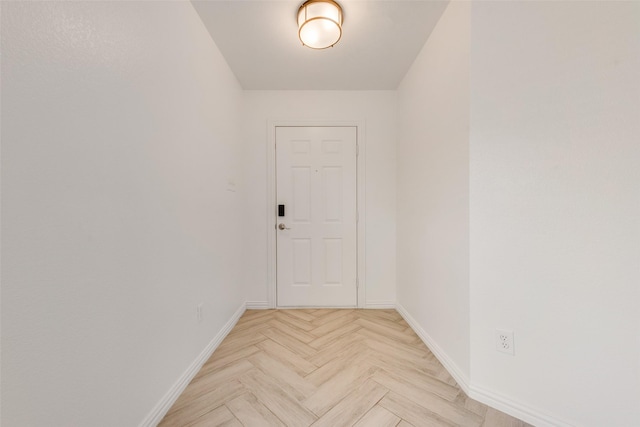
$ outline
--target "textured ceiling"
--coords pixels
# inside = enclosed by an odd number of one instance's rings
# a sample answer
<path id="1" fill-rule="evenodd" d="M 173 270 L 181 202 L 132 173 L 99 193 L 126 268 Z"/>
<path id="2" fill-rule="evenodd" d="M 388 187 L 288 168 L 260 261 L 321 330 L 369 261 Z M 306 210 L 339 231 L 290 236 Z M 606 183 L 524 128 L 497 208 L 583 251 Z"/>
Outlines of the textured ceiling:
<path id="1" fill-rule="evenodd" d="M 448 1 L 430 0 L 394 1 L 339 0 L 344 12 L 343 37 L 335 47 L 322 50 L 313 50 L 302 46 L 297 37 L 296 13 L 302 1 L 192 0 L 193 4 L 216 44 L 245 90 L 369 90 L 396 89 L 436 24 Z"/>

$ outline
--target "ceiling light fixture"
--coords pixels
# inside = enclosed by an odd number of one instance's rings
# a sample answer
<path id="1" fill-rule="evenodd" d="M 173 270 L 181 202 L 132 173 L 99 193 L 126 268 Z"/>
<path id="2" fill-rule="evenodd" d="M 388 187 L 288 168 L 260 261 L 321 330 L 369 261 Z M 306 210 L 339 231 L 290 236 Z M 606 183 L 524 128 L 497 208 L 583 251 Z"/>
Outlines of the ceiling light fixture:
<path id="1" fill-rule="evenodd" d="M 313 49 L 323 49 L 334 46 L 341 39 L 343 17 L 341 5 L 332 0 L 308 0 L 299 8 L 298 15 L 298 24 L 299 28 L 298 35 L 303 45 Z"/>

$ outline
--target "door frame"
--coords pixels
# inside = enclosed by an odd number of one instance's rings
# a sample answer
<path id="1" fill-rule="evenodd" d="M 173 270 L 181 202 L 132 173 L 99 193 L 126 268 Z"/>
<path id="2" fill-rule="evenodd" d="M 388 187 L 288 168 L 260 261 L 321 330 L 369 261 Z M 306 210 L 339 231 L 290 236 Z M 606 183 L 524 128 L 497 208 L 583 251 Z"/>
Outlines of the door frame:
<path id="1" fill-rule="evenodd" d="M 365 120 L 268 120 L 267 127 L 267 239 L 268 273 L 267 283 L 268 287 L 268 308 L 277 308 L 276 303 L 277 282 L 276 271 L 277 267 L 276 246 L 276 201 L 276 127 L 356 127 L 356 135 L 357 153 L 356 160 L 356 211 L 358 216 L 356 230 L 357 235 L 356 242 L 357 247 L 356 266 L 357 308 L 364 308 L 366 299 L 365 256 L 366 207 L 365 198 L 366 155 Z"/>

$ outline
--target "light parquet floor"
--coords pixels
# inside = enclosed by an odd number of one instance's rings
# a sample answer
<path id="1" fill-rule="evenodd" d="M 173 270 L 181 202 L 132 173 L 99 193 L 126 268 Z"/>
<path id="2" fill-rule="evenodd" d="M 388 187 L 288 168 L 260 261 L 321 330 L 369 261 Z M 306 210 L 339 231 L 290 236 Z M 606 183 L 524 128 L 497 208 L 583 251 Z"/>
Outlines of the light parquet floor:
<path id="1" fill-rule="evenodd" d="M 306 309 L 296 310 L 248 310 L 191 382 L 161 422 L 161 427 L 214 426 L 328 426 L 332 427 L 349 426 L 400 426 L 524 427 L 529 425 L 467 397 L 448 373 L 398 313 L 393 310 Z"/>

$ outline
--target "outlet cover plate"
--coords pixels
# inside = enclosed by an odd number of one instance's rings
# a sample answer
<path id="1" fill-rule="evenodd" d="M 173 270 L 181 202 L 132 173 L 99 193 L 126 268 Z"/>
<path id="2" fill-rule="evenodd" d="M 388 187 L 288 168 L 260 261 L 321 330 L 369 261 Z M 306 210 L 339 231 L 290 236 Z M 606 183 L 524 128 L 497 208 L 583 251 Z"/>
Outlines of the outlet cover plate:
<path id="1" fill-rule="evenodd" d="M 514 335 L 513 331 L 509 330 L 501 329 L 496 329 L 496 350 L 507 354 L 514 355 Z"/>

